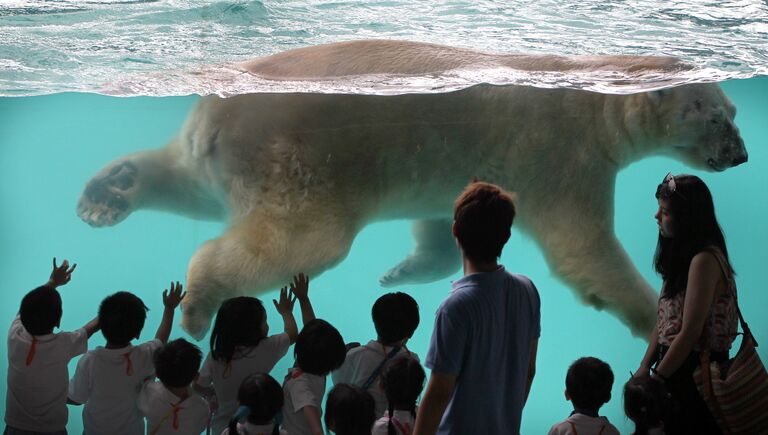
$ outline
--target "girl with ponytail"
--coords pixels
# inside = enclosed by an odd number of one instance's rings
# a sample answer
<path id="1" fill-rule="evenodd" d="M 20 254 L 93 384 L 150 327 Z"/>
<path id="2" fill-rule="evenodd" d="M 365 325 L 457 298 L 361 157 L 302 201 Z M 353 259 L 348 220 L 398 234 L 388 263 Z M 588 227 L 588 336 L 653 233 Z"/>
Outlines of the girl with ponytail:
<path id="1" fill-rule="evenodd" d="M 374 424 L 372 435 L 410 435 L 415 427 L 416 411 L 416 403 L 424 387 L 425 373 L 419 362 L 413 358 L 401 357 L 393 360 L 386 368 L 381 379 L 381 387 L 385 392 L 389 405 L 387 412 Z"/>
<path id="2" fill-rule="evenodd" d="M 205 359 L 195 386 L 196 390 L 208 399 L 214 413 L 212 421 L 212 433 L 220 434 L 237 409 L 237 399 L 238 391 L 244 379 L 252 373 L 269 373 L 280 359 L 286 354 L 291 344 L 295 342 L 298 334 L 296 322 L 292 311 L 296 298 L 292 291 L 298 286 L 305 285 L 307 281 L 301 276 L 295 278 L 290 291 L 285 286 L 280 293 L 279 300 L 274 300 L 274 306 L 283 319 L 284 331 L 270 336 L 265 307 L 258 298 L 244 296 L 232 298 L 224 301 L 218 311 L 210 337 L 210 352 Z"/>
<path id="3" fill-rule="evenodd" d="M 240 406 L 226 428 L 220 435 L 287 435 L 284 431 L 279 430 L 281 418 L 280 414 L 283 404 L 283 391 L 279 383 L 269 375 L 260 373 L 248 376 L 242 383 L 238 391 L 238 402 Z"/>

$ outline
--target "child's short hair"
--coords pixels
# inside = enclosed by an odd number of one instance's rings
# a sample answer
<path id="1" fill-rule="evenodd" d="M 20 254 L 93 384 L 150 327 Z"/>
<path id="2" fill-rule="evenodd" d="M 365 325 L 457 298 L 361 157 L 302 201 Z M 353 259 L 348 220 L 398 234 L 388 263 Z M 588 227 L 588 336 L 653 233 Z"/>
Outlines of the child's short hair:
<path id="1" fill-rule="evenodd" d="M 632 377 L 624 386 L 623 392 L 624 400 L 624 409 L 625 413 L 635 424 L 635 435 L 646 435 L 650 429 L 660 426 L 667 415 L 671 407 L 671 399 L 667 390 L 664 384 L 652 378 L 647 377 Z"/>
<path id="2" fill-rule="evenodd" d="M 202 359 L 202 355 L 201 351 L 198 347 L 182 338 L 169 342 L 154 353 L 154 363 L 156 374 L 160 381 L 167 387 L 174 387 L 178 388 L 190 385 L 198 373 Z"/>
<path id="3" fill-rule="evenodd" d="M 241 296 L 225 300 L 218 310 L 210 338 L 211 354 L 216 361 L 229 362 L 234 356 L 237 346 L 255 346 L 265 337 L 261 327 L 266 317 L 266 311 L 261 301 L 255 297 Z"/>
<path id="4" fill-rule="evenodd" d="M 357 386 L 349 384 L 339 383 L 329 393 L 326 403 L 326 411 L 324 417 L 325 425 L 337 435 L 357 435 L 370 434 L 374 423 L 376 419 L 374 398 L 368 392 Z"/>
<path id="5" fill-rule="evenodd" d="M 376 332 L 384 344 L 390 344 L 395 343 L 412 336 L 420 321 L 418 304 L 410 295 L 400 292 L 388 293 L 378 298 L 372 308 L 372 316 Z"/>
<path id="6" fill-rule="evenodd" d="M 315 319 L 304 325 L 296 340 L 294 352 L 297 366 L 307 373 L 323 376 L 342 365 L 346 356 L 346 348 L 342 337 L 338 330 L 329 323 L 321 319 Z"/>
<path id="7" fill-rule="evenodd" d="M 283 407 L 284 401 L 283 391 L 281 385 L 273 378 L 269 374 L 259 373 L 254 373 L 245 378 L 242 382 L 239 388 L 237 397 L 241 408 L 229 423 L 229 434 L 237 434 L 237 422 L 244 418 L 251 423 L 255 425 L 265 425 L 274 420 Z M 279 422 L 276 423 L 272 434 L 276 435 L 279 433 Z"/>
<path id="8" fill-rule="evenodd" d="M 613 372 L 608 364 L 599 359 L 592 357 L 584 357 L 578 359 L 569 367 L 566 378 L 566 388 L 571 399 L 575 407 L 591 410 L 598 410 L 601 406 L 609 401 L 611 397 L 611 391 L 614 378 Z"/>
<path id="9" fill-rule="evenodd" d="M 455 235 L 466 257 L 475 261 L 495 261 L 501 254 L 503 248 L 511 235 L 511 228 L 515 215 L 515 208 L 511 196 L 499 187 L 489 183 L 476 181 L 468 185 L 455 202 L 454 213 L 454 229 Z"/>
<path id="10" fill-rule="evenodd" d="M 148 309 L 140 298 L 129 292 L 121 291 L 107 297 L 101 302 L 98 313 L 99 319 L 99 325 L 103 334 L 107 341 L 116 345 L 127 345 L 140 334 L 145 322 Z"/>
<path id="11" fill-rule="evenodd" d="M 43 335 L 51 333 L 55 327 L 59 325 L 62 315 L 62 301 L 59 292 L 51 286 L 43 285 L 32 290 L 24 296 L 21 302 L 19 313 L 20 317 L 20 321 L 29 334 L 34 335 Z"/>
<path id="12" fill-rule="evenodd" d="M 415 412 L 415 404 L 423 389 L 426 376 L 424 370 L 419 362 L 415 358 L 407 357 L 397 357 L 387 364 L 381 377 L 381 383 L 389 403 L 390 412 L 394 410 L 396 406 L 408 406 L 410 411 Z"/>

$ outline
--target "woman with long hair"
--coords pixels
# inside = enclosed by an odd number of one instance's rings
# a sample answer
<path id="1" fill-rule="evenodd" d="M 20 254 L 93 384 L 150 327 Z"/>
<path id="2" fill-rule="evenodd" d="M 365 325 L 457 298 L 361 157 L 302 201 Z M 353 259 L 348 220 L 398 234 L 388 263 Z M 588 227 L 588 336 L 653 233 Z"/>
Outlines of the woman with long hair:
<path id="1" fill-rule="evenodd" d="M 649 376 L 665 384 L 672 397 L 671 417 L 664 424 L 666 434 L 720 434 L 717 423 L 698 392 L 693 377 L 693 372 L 700 363 L 701 352 L 709 352 L 711 361 L 726 361 L 737 329 L 736 293 L 728 286 L 734 272 L 731 266 L 723 233 L 716 219 L 711 192 L 700 178 L 690 175 L 673 176 L 670 172 L 657 187 L 656 196 L 659 207 L 655 216 L 659 229 L 658 242 L 654 260 L 655 269 L 663 279 L 658 308 L 657 323 L 649 339 L 649 344 L 636 376 Z"/>

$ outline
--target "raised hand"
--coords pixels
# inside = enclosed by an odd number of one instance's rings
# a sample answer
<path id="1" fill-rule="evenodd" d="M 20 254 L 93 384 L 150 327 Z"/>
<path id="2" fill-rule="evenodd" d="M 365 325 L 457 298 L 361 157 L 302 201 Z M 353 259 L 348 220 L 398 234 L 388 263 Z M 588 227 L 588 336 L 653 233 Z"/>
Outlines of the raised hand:
<path id="1" fill-rule="evenodd" d="M 300 301 L 308 299 L 309 283 L 309 278 L 303 273 L 298 273 L 300 274 L 293 277 L 293 281 L 290 285 L 290 289 L 292 294 Z"/>
<path id="2" fill-rule="evenodd" d="M 53 269 L 51 273 L 49 278 L 48 285 L 56 287 L 67 284 L 71 279 L 71 275 L 76 267 L 74 263 L 70 269 L 68 260 L 64 260 L 61 266 L 57 266 L 57 262 L 55 256 L 53 259 Z"/>
<path id="3" fill-rule="evenodd" d="M 298 297 L 293 293 L 289 293 L 287 287 L 284 287 L 280 290 L 279 301 L 274 299 L 273 300 L 275 307 L 279 314 L 283 315 L 287 314 L 292 313 L 294 305 Z"/>
<path id="4" fill-rule="evenodd" d="M 186 294 L 186 292 L 182 292 L 182 285 L 178 282 L 171 282 L 170 291 L 167 289 L 164 290 L 163 295 L 163 303 L 165 307 L 170 309 L 174 309 L 179 306 L 181 302 Z"/>

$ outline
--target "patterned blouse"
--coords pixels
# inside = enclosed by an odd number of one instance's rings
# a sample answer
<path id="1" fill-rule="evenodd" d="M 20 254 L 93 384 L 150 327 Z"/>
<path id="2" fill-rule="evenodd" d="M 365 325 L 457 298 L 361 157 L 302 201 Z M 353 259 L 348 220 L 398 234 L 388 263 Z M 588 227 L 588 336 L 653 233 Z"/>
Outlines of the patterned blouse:
<path id="1" fill-rule="evenodd" d="M 728 351 L 736 336 L 738 321 L 735 297 L 736 289 L 734 283 L 733 287 L 716 296 L 705 324 L 700 338 L 694 346 L 694 351 L 701 351 L 707 349 L 713 352 Z M 658 305 L 658 344 L 669 346 L 681 330 L 682 326 L 685 291 L 682 291 L 670 298 L 660 297 Z M 706 249 L 714 254 L 722 265 L 726 264 L 719 249 L 713 247 Z M 732 277 L 729 271 L 726 277 L 726 285 L 730 285 Z"/>

